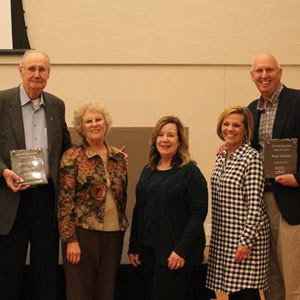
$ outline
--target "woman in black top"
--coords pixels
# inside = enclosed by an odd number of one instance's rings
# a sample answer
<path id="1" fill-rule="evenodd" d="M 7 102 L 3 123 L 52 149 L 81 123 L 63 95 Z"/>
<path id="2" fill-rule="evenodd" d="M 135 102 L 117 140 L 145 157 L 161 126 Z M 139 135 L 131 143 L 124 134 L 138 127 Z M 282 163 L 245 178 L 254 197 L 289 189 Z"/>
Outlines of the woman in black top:
<path id="1" fill-rule="evenodd" d="M 188 289 L 194 266 L 201 264 L 203 257 L 203 252 L 205 244 L 205 237 L 203 223 L 207 214 L 207 188 L 206 181 L 198 167 L 191 160 L 189 152 L 187 138 L 182 124 L 178 118 L 173 116 L 167 116 L 160 119 L 153 130 L 150 145 L 149 163 L 143 170 L 136 188 L 136 203 L 133 214 L 129 250 L 129 259 L 132 265 L 137 266 L 140 260 L 143 268 L 146 285 L 146 294 L 152 299 L 176 300 L 183 299 Z"/>

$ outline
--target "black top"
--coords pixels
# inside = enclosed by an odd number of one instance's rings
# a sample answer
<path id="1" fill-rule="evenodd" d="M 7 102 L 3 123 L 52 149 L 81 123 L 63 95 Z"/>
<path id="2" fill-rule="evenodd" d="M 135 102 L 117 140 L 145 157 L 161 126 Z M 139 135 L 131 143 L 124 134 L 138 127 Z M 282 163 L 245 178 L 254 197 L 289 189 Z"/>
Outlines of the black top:
<path id="1" fill-rule="evenodd" d="M 149 178 L 146 189 L 145 194 L 144 221 L 143 234 L 143 245 L 149 246 L 153 246 L 155 247 L 158 236 L 159 227 L 158 224 L 159 219 L 158 218 L 159 196 L 159 191 L 164 182 L 170 175 L 174 170 L 173 169 L 163 171 L 157 170 L 152 172 Z M 138 182 L 137 189 L 139 188 L 139 183 Z"/>
<path id="2" fill-rule="evenodd" d="M 187 265 L 197 265 L 201 263 L 203 259 L 203 252 L 205 245 L 205 237 L 203 223 L 207 214 L 207 207 L 208 197 L 206 181 L 198 167 L 193 163 L 189 163 L 183 167 L 172 169 L 164 179 L 163 184 L 160 184 L 157 190 L 156 226 L 157 230 L 156 247 L 157 262 L 163 265 L 167 265 L 167 260 L 173 250 L 185 259 Z M 136 188 L 136 203 L 134 209 L 129 248 L 128 254 L 140 254 L 143 243 L 144 245 L 145 210 L 147 198 L 147 191 L 153 174 L 160 172 L 150 170 L 148 165 L 143 170 Z"/>

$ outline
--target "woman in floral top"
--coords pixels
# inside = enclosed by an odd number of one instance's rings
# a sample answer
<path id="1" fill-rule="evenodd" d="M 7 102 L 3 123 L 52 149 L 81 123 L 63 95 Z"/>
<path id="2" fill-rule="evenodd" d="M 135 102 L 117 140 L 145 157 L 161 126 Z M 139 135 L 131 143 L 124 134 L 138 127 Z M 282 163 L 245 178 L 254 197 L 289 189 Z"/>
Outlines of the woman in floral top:
<path id="1" fill-rule="evenodd" d="M 86 300 L 114 300 L 115 280 L 120 261 L 122 251 L 124 234 L 128 224 L 125 214 L 127 195 L 127 165 L 125 155 L 118 149 L 107 144 L 105 138 L 111 126 L 111 117 L 106 108 L 97 103 L 83 105 L 74 114 L 74 124 L 77 131 L 83 138 L 82 144 L 66 151 L 63 156 L 61 164 L 58 212 L 59 229 L 63 245 L 63 258 L 66 277 L 67 299 Z"/>

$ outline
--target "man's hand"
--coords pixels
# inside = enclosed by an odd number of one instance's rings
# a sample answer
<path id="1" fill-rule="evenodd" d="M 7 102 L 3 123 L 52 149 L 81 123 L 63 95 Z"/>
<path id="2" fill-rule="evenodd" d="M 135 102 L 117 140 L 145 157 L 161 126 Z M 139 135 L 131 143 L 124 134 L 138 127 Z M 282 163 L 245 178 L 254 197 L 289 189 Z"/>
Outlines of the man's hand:
<path id="1" fill-rule="evenodd" d="M 168 259 L 168 266 L 170 270 L 176 270 L 183 267 L 185 264 L 185 259 L 180 256 L 174 251 L 172 251 L 172 252 Z"/>
<path id="2" fill-rule="evenodd" d="M 129 260 L 131 264 L 135 267 L 136 267 L 138 266 L 140 262 L 139 258 L 139 254 L 128 254 Z"/>
<path id="3" fill-rule="evenodd" d="M 217 154 L 221 154 L 227 147 L 227 144 L 225 143 L 221 144 L 217 149 Z"/>
<path id="4" fill-rule="evenodd" d="M 20 183 L 24 182 L 23 181 L 23 179 L 12 171 L 13 170 L 5 169 L 2 174 L 6 181 L 8 187 L 14 192 L 19 192 L 19 191 L 27 189 L 30 186 L 28 185 L 17 184 L 13 184 L 17 182 Z"/>
<path id="5" fill-rule="evenodd" d="M 79 242 L 71 242 L 67 243 L 67 260 L 72 264 L 78 264 L 80 262 L 81 256 L 81 250 L 79 244 Z"/>
<path id="6" fill-rule="evenodd" d="M 295 187 L 299 187 L 299 185 L 293 174 L 283 174 L 285 175 L 280 175 L 275 177 L 275 182 L 277 182 L 284 186 Z"/>

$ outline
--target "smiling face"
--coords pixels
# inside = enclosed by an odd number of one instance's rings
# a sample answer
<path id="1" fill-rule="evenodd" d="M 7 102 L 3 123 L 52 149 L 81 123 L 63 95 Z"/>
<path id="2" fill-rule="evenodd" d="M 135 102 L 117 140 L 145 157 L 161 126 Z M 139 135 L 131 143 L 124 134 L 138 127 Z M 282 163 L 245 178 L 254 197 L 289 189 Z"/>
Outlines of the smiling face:
<path id="1" fill-rule="evenodd" d="M 50 67 L 48 59 L 42 53 L 36 52 L 32 52 L 27 55 L 24 59 L 23 63 L 19 66 L 19 70 L 22 81 L 24 88 L 28 95 L 31 99 L 37 97 L 40 93 L 45 87 L 47 83 L 50 73 Z"/>
<path id="2" fill-rule="evenodd" d="M 163 126 L 162 127 L 156 139 L 156 147 L 161 157 L 161 158 L 166 159 L 172 158 L 177 152 L 177 150 L 179 146 L 179 139 L 176 125 L 173 123 L 168 123 Z"/>
<path id="3" fill-rule="evenodd" d="M 82 118 L 82 133 L 85 137 L 90 146 L 91 145 L 103 141 L 106 134 L 107 130 L 106 122 L 104 117 L 103 114 L 95 110 L 87 109 L 83 115 Z"/>
<path id="4" fill-rule="evenodd" d="M 222 136 L 228 147 L 228 148 L 231 152 L 235 150 L 240 147 L 243 143 L 244 141 L 244 137 L 247 133 L 247 132 L 244 125 L 244 116 L 240 114 L 234 113 L 232 113 L 225 117 L 222 123 L 221 131 L 222 135 Z"/>
<path id="5" fill-rule="evenodd" d="M 252 79 L 259 90 L 264 99 L 267 100 L 272 96 L 277 89 L 279 87 L 282 75 L 282 69 L 280 69 L 276 60 L 272 55 L 268 54 L 260 54 L 255 60 L 253 64 L 253 70 L 250 71 Z"/>

